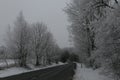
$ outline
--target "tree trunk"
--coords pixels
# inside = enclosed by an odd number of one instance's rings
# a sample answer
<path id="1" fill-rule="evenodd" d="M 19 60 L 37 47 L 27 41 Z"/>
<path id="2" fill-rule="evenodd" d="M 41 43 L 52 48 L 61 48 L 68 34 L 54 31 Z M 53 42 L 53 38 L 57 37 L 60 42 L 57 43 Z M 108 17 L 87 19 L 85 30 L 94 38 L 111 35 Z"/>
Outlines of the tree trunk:
<path id="1" fill-rule="evenodd" d="M 36 64 L 34 65 L 39 66 L 40 65 L 39 58 L 39 57 L 36 53 Z"/>

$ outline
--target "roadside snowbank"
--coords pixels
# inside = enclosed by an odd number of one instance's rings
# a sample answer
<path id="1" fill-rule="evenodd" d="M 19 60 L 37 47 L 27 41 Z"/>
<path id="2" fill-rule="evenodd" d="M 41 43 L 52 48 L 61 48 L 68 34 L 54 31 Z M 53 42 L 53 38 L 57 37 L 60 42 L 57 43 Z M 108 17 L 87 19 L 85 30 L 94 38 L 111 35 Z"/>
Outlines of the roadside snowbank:
<path id="1" fill-rule="evenodd" d="M 14 68 L 9 68 L 4 70 L 0 70 L 0 77 L 5 77 L 14 75 L 26 72 L 29 71 L 27 69 L 18 67 L 12 67 Z"/>
<path id="2" fill-rule="evenodd" d="M 98 69 L 99 70 L 94 70 L 83 67 L 82 69 L 80 64 L 77 64 L 77 67 L 76 72 L 74 76 L 74 79 L 72 80 L 112 80 L 112 79 L 101 74 L 100 75 L 100 70 Z"/>

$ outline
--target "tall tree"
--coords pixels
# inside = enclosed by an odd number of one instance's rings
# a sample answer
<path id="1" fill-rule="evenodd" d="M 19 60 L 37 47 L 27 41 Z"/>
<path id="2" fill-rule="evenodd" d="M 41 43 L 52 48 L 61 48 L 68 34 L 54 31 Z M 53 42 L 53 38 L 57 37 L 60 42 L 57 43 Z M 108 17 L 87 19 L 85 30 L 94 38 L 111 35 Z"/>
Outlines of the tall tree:
<path id="1" fill-rule="evenodd" d="M 11 37 L 12 35 L 11 39 L 8 40 L 10 40 L 9 43 L 12 43 L 10 47 L 12 47 L 10 48 L 15 51 L 12 52 L 14 53 L 14 57 L 19 60 L 18 61 L 18 62 L 21 67 L 27 66 L 26 65 L 28 52 L 29 50 L 28 51 L 29 46 L 30 36 L 30 28 L 28 26 L 27 22 L 25 20 L 22 12 L 20 12 L 19 16 L 18 16 L 16 21 L 15 22 L 13 30 L 11 33 L 12 34 Z"/>
<path id="2" fill-rule="evenodd" d="M 91 56 L 91 51 L 94 50 L 95 47 L 94 42 L 94 34 L 95 36 L 94 31 L 94 27 L 90 26 L 90 25 L 95 18 L 97 18 L 94 14 L 93 16 L 94 10 L 92 7 L 93 3 L 93 0 L 72 0 L 72 3 L 68 5 L 66 10 L 65 10 L 67 13 L 69 17 L 69 19 L 71 23 L 70 29 L 69 29 L 73 35 L 72 37 L 73 37 L 74 44 L 76 48 L 78 53 L 80 54 L 82 61 L 86 61 L 87 58 Z"/>
<path id="3" fill-rule="evenodd" d="M 33 53 L 35 54 L 36 61 L 35 65 L 36 63 L 36 66 L 38 66 L 43 63 L 43 65 L 50 64 L 51 64 L 51 58 L 53 57 L 53 53 L 55 53 L 54 50 L 55 44 L 56 44 L 52 34 L 48 31 L 47 26 L 43 23 L 35 23 L 37 24 L 33 24 L 31 30 L 32 28 L 32 36 L 31 40 L 32 48 Z"/>
<path id="4" fill-rule="evenodd" d="M 33 53 L 35 53 L 36 61 L 36 66 L 40 65 L 40 60 L 42 56 L 43 50 L 42 51 L 42 46 L 43 46 L 46 39 L 45 37 L 47 33 L 47 28 L 45 24 L 41 23 L 35 23 L 37 24 L 33 24 L 32 27 L 32 36 L 31 41 Z"/>
<path id="5" fill-rule="evenodd" d="M 91 65 L 93 61 L 90 60 L 91 57 L 93 53 L 96 48 L 95 42 L 95 38 L 96 34 L 95 34 L 97 27 L 98 26 L 93 26 L 97 23 L 106 17 L 106 11 L 110 9 L 114 9 L 112 8 L 114 7 L 109 4 L 111 0 L 71 0 L 73 1 L 69 4 L 68 5 L 66 9 L 65 10 L 65 11 L 68 15 L 70 23 L 71 21 L 70 29 L 69 29 L 72 34 L 73 42 L 74 40 L 74 45 L 76 48 L 77 53 L 79 53 L 81 57 L 82 61 L 88 61 L 89 63 L 89 60 Z"/>
<path id="6" fill-rule="evenodd" d="M 98 55 L 100 59 L 98 60 L 104 65 L 106 66 L 104 67 L 108 67 L 105 69 L 108 69 L 112 71 L 112 73 L 113 73 L 119 77 L 120 79 L 120 68 L 119 70 L 120 64 L 119 66 L 120 56 L 119 54 L 120 50 L 120 29 L 119 25 L 120 27 L 120 21 L 119 23 L 120 18 L 119 14 L 120 10 L 119 9 L 120 7 L 118 6 L 113 10 L 112 11 L 105 20 L 100 23 L 102 24 L 98 26 L 100 26 L 98 30 L 99 30 L 96 35 L 97 35 L 96 38 L 96 45 L 98 49 L 96 51 L 97 57 Z"/>

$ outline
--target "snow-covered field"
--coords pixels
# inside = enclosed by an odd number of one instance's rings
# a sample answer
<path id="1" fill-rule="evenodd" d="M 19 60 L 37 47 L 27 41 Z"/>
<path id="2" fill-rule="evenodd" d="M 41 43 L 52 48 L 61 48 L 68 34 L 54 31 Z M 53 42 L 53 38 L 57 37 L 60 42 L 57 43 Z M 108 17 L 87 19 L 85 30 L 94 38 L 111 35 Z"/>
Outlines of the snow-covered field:
<path id="1" fill-rule="evenodd" d="M 31 70 L 25 68 L 17 67 L 12 67 L 7 69 L 1 70 L 0 71 L 0 76 L 1 78 L 4 77 L 15 75 L 27 72 L 38 70 L 47 68 L 56 66 L 63 65 L 63 63 L 59 62 L 59 64 L 56 64 L 54 63 L 51 65 L 44 67 L 43 66 L 35 68 L 34 66 L 30 65 L 32 68 Z M 11 61 L 11 63 L 12 63 L 12 62 Z M 1 62 L 1 64 L 2 64 L 2 63 Z"/>
<path id="2" fill-rule="evenodd" d="M 83 67 L 82 69 L 80 64 L 77 64 L 77 67 L 76 72 L 74 76 L 74 79 L 72 80 L 114 80 L 110 78 L 101 74 L 100 73 L 101 70 L 100 69 L 94 70 Z"/>
<path id="3" fill-rule="evenodd" d="M 14 60 L 8 59 L 8 60 L 6 60 L 6 62 L 2 60 L 0 60 L 0 68 L 7 67 L 14 65 L 15 63 Z M 7 62 L 7 63 L 6 63 Z"/>

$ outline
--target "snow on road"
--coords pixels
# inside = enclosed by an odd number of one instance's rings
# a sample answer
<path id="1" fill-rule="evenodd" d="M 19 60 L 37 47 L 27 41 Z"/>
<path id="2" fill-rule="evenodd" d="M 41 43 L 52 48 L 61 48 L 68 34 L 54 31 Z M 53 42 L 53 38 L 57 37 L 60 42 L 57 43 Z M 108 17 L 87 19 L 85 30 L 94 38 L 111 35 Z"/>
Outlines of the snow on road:
<path id="1" fill-rule="evenodd" d="M 83 67 L 82 69 L 80 64 L 77 64 L 77 67 L 76 72 L 74 76 L 74 79 L 72 80 L 111 80 L 113 79 L 109 78 L 106 76 L 100 74 L 100 70 L 94 70 Z"/>

